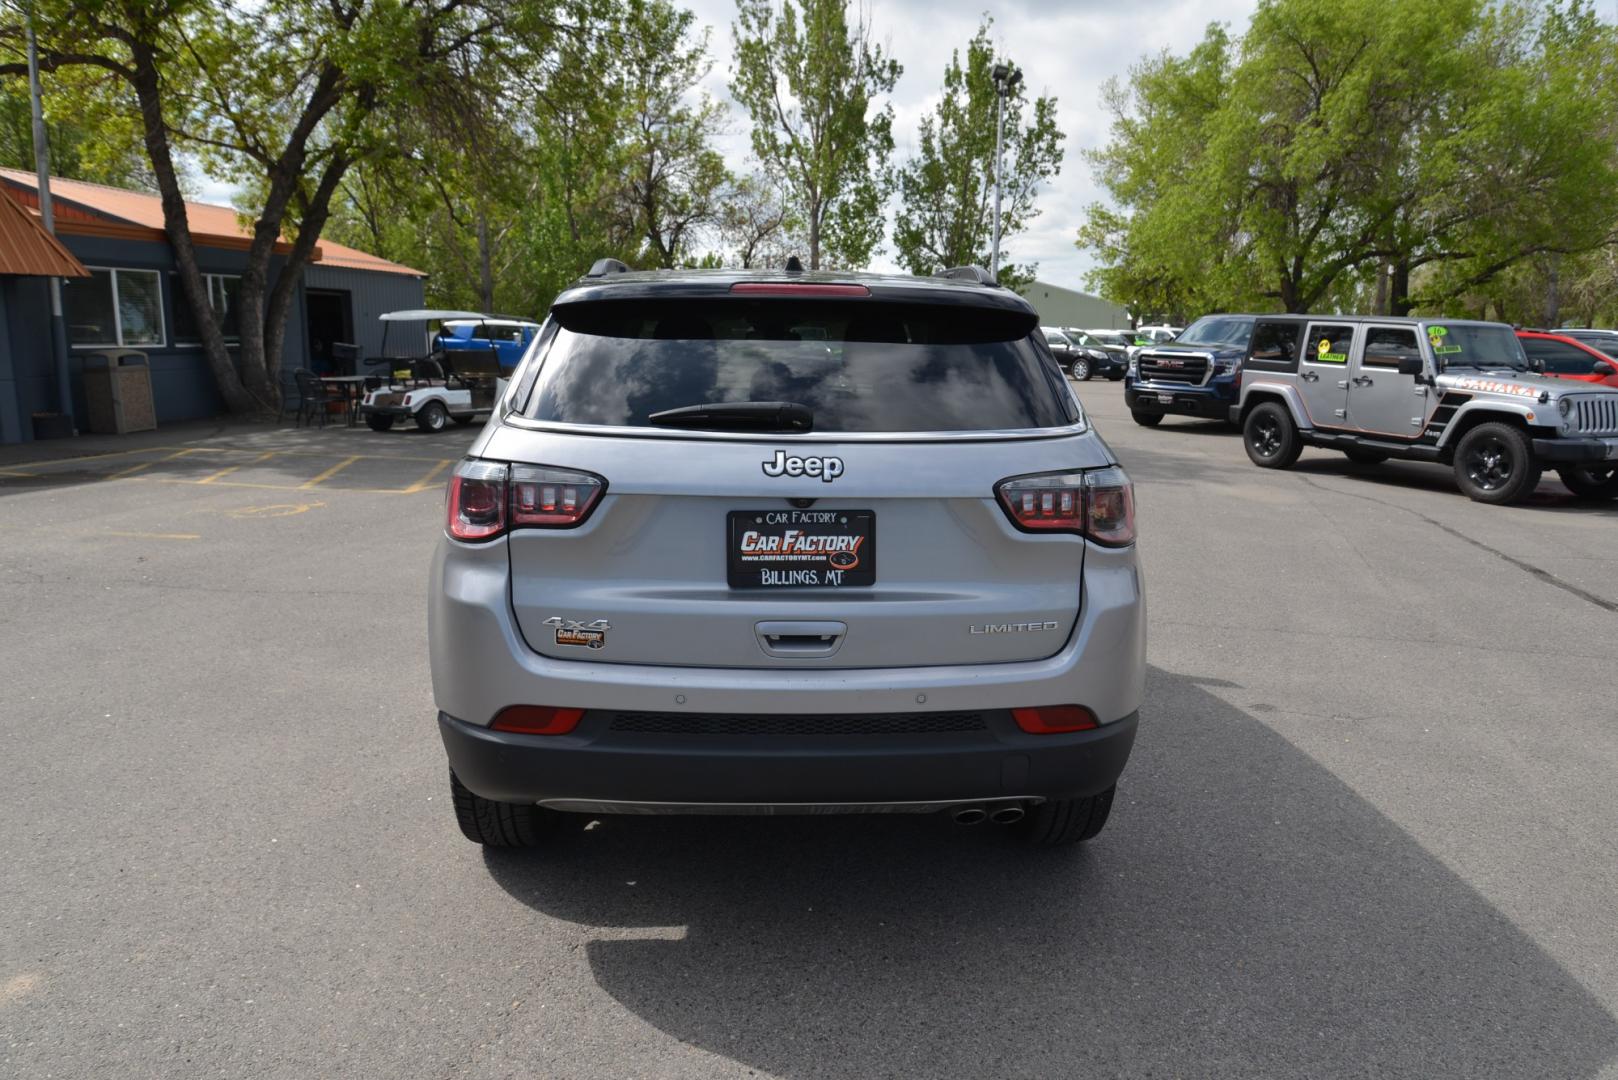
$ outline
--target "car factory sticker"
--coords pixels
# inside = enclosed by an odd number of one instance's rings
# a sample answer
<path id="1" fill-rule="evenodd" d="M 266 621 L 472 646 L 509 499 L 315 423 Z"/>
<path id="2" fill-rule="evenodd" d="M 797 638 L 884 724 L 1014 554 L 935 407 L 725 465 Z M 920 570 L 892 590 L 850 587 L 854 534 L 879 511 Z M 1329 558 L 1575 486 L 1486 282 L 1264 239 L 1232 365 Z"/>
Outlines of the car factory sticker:
<path id="1" fill-rule="evenodd" d="M 611 628 L 608 620 L 600 619 L 584 622 L 556 617 L 545 619 L 544 625 L 554 627 L 554 641 L 559 646 L 583 647 L 598 650 L 606 646 L 606 634 Z"/>

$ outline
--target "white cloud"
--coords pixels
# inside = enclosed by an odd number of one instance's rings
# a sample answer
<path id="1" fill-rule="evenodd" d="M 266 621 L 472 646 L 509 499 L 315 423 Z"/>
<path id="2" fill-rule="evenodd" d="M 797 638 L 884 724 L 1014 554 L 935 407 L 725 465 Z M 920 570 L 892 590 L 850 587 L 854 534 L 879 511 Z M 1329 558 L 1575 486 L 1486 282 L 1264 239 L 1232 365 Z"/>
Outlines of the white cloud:
<path id="1" fill-rule="evenodd" d="M 1104 145 L 1110 121 L 1100 106 L 1101 88 L 1109 77 L 1126 77 L 1129 68 L 1143 57 L 1165 49 L 1184 54 L 1200 39 L 1207 24 L 1218 21 L 1243 30 L 1256 0 L 1145 0 L 1138 2 L 1004 0 L 991 11 L 995 18 L 992 34 L 1001 54 L 1022 68 L 1031 93 L 1057 97 L 1059 122 L 1065 132 L 1063 173 L 1040 193 L 1040 214 L 1025 233 L 1011 239 L 1008 252 L 1015 261 L 1038 261 L 1042 281 L 1079 289 L 1092 260 L 1072 244 L 1088 205 L 1103 198 L 1080 152 Z M 938 103 L 944 70 L 954 49 L 965 49 L 987 4 L 984 0 L 883 0 L 866 8 L 875 37 L 905 68 L 893 97 L 897 160 L 913 152 L 919 120 Z M 745 170 L 749 156 L 749 120 L 728 95 L 735 0 L 686 0 L 702 24 L 711 28 L 710 41 L 715 64 L 704 89 L 732 105 L 731 132 L 720 145 L 732 169 Z M 877 269 L 895 269 L 890 249 L 874 263 Z"/>

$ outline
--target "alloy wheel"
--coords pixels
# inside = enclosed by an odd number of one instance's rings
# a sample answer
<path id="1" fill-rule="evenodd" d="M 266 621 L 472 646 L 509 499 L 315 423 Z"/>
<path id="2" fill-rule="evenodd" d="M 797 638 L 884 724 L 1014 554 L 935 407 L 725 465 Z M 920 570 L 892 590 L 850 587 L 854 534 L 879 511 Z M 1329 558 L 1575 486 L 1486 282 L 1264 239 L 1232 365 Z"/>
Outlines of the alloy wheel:
<path id="1" fill-rule="evenodd" d="M 1511 449 L 1502 439 L 1488 438 L 1480 441 L 1469 450 L 1465 465 L 1468 477 L 1482 490 L 1493 491 L 1501 489 L 1509 482 L 1515 471 L 1515 464 L 1512 458 Z"/>

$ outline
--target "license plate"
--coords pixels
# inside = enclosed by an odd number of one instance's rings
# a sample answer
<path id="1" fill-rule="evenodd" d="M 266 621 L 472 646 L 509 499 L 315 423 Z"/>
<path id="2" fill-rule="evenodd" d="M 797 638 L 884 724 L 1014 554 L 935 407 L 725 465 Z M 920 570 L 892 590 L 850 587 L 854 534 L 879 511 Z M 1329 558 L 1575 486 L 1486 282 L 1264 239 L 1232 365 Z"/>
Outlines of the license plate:
<path id="1" fill-rule="evenodd" d="M 727 580 L 731 588 L 828 588 L 870 586 L 875 582 L 875 533 L 874 512 L 866 510 L 787 510 L 730 511 L 727 532 Z"/>
<path id="2" fill-rule="evenodd" d="M 1175 403 L 1173 394 L 1167 393 L 1159 393 L 1157 396 L 1159 403 L 1167 405 Z"/>

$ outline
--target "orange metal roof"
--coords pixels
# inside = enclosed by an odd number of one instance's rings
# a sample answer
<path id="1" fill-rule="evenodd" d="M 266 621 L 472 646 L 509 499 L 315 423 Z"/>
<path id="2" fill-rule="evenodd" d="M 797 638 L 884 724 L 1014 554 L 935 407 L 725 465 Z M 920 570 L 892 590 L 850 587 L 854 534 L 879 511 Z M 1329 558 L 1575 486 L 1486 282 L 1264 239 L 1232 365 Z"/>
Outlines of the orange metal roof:
<path id="1" fill-rule="evenodd" d="M 63 232 L 97 233 L 105 226 L 125 225 L 161 233 L 165 226 L 160 198 L 155 195 L 86 182 L 52 177 L 50 183 Z M 245 249 L 251 244 L 252 233 L 234 208 L 187 201 L 187 215 L 190 228 L 198 244 Z M 310 261 L 314 264 L 422 277 L 424 272 L 322 239 Z M 24 202 L 37 203 L 37 183 L 33 174 L 13 169 L 0 169 L 0 178 L 26 189 Z"/>
<path id="2" fill-rule="evenodd" d="M 88 273 L 78 260 L 27 211 L 0 191 L 0 274 L 57 277 L 87 277 Z"/>

